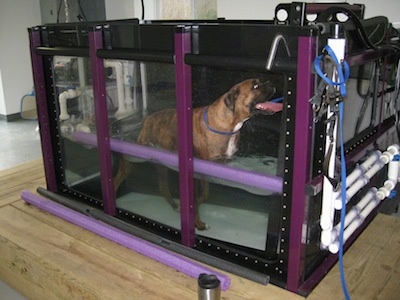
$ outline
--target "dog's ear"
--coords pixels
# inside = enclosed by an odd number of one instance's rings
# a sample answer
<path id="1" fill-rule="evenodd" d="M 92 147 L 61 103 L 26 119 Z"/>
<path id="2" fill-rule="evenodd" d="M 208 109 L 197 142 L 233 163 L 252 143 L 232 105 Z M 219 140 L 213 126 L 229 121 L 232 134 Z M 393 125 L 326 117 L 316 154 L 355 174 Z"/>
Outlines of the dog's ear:
<path id="1" fill-rule="evenodd" d="M 225 104 L 228 108 L 230 110 L 233 112 L 235 109 L 235 105 L 237 98 L 239 94 L 239 89 L 237 88 L 233 88 L 235 89 L 231 89 L 227 94 L 224 100 Z"/>

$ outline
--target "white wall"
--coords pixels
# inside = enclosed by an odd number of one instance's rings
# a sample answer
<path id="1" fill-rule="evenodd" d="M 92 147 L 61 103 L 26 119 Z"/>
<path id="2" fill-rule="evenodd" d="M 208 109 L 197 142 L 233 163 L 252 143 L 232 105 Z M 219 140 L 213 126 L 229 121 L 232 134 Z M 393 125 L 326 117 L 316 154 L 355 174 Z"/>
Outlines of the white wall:
<path id="1" fill-rule="evenodd" d="M 133 18 L 134 16 L 134 2 L 137 2 L 133 0 L 105 0 L 106 18 L 108 20 L 122 19 L 126 19 Z"/>
<path id="2" fill-rule="evenodd" d="M 29 42 L 27 28 L 32 26 L 39 25 L 41 21 L 39 0 L 1 0 L 0 3 L 0 90 L 0 115 L 4 116 L 19 113 L 20 109 L 20 101 L 21 97 L 32 90 L 33 82 L 29 49 Z"/>
<path id="3" fill-rule="evenodd" d="M 128 18 L 136 18 L 141 19 L 142 13 L 141 0 L 105 0 L 106 14 L 106 20 L 112 20 Z M 145 6 L 145 19 L 150 20 L 155 19 L 156 13 L 156 0 L 144 0 Z"/>
<path id="4" fill-rule="evenodd" d="M 278 4 L 286 2 L 293 2 L 288 0 L 245 0 L 247 1 L 239 0 L 217 0 L 218 10 L 218 17 L 223 17 L 231 19 L 264 19 L 271 20 L 274 16 L 274 10 L 277 5 Z M 342 0 L 337 2 L 360 3 L 365 4 L 366 8 L 365 14 L 365 18 L 382 15 L 388 17 L 390 22 L 396 22 L 400 21 L 400 0 L 372 0 L 348 1 Z M 306 2 L 336 2 L 334 0 L 330 1 L 303 1 Z"/>
<path id="5" fill-rule="evenodd" d="M 1 67 L 0 69 L 0 115 L 6 115 L 6 107 L 4 97 L 3 80 L 2 81 Z"/>
<path id="6" fill-rule="evenodd" d="M 277 4 L 291 1 L 268 0 L 270 1 L 256 0 L 248 0 L 244 1 L 240 0 L 217 0 L 217 11 L 218 17 L 223 17 L 229 19 L 264 19 L 271 20 L 274 15 L 274 10 Z"/>
<path id="7" fill-rule="evenodd" d="M 365 15 L 366 18 L 377 16 L 381 16 L 379 15 L 386 16 L 389 20 L 391 22 L 399 22 L 400 20 L 400 1 L 398 0 L 381 0 L 383 1 L 375 0 L 362 0 L 364 1 L 356 2 L 357 3 L 361 3 L 365 4 L 366 8 Z"/>

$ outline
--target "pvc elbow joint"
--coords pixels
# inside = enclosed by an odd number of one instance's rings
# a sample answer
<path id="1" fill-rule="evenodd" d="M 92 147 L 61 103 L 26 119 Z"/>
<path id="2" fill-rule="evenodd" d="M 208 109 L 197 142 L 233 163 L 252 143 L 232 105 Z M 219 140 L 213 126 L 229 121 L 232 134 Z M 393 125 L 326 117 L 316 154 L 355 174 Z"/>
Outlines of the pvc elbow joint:
<path id="1" fill-rule="evenodd" d="M 76 97 L 78 94 L 78 92 L 76 90 L 72 89 L 68 89 L 60 94 L 59 97 L 60 113 L 59 117 L 61 121 L 63 121 L 69 119 L 70 117 L 67 110 L 67 99 L 71 99 Z"/>

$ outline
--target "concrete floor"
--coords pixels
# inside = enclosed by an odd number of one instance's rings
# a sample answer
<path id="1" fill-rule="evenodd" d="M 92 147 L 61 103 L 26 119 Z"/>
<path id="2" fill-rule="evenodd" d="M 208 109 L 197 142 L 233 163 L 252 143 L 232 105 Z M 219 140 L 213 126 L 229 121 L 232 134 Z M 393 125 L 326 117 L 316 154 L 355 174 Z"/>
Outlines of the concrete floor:
<path id="1" fill-rule="evenodd" d="M 39 133 L 37 130 L 37 121 L 23 120 L 8 122 L 2 120 L 0 123 L 0 147 L 1 151 L 0 162 L 0 170 L 7 169 L 17 165 L 41 158 L 41 150 Z"/>
<path id="2" fill-rule="evenodd" d="M 40 138 L 37 129 L 37 122 L 35 121 L 22 120 L 11 122 L 7 122 L 3 120 L 0 120 L 0 147 L 1 151 L 0 160 L 0 170 L 4 170 L 33 160 L 40 159 L 42 154 L 41 153 Z M 0 300 L 25 300 L 26 298 L 10 287 L 4 282 L 0 280 Z"/>

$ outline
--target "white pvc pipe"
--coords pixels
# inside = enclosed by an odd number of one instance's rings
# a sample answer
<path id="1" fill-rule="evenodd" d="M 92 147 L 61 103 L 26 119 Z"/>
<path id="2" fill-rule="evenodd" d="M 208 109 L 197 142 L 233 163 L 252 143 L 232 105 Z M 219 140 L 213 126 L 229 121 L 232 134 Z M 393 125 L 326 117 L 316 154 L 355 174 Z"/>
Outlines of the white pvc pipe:
<path id="1" fill-rule="evenodd" d="M 374 165 L 373 165 L 348 188 L 346 192 L 346 203 L 348 203 L 355 194 L 368 184 L 368 183 L 373 176 L 384 167 L 384 163 L 380 160 L 376 160 Z M 340 210 L 342 207 L 342 201 L 340 197 L 340 195 L 337 195 L 339 196 L 335 199 L 335 203 L 334 205 L 335 209 Z"/>
<path id="2" fill-rule="evenodd" d="M 140 73 L 141 77 L 142 93 L 142 98 L 143 108 L 142 106 L 143 111 L 143 115 L 146 115 L 147 113 L 148 100 L 147 85 L 147 76 L 146 67 L 145 63 L 141 62 L 140 63 Z"/>
<path id="3" fill-rule="evenodd" d="M 69 113 L 68 115 L 67 103 L 67 99 L 71 99 L 76 97 L 80 94 L 74 89 L 69 89 L 59 94 L 59 101 L 60 113 L 59 118 L 61 121 L 68 120 L 70 117 Z"/>
<path id="4" fill-rule="evenodd" d="M 320 225 L 322 229 L 321 236 L 321 247 L 324 248 L 328 247 L 331 242 L 331 234 L 333 227 L 335 210 L 333 205 L 338 194 L 334 192 L 333 187 L 329 180 L 324 175 L 323 183 L 322 206 L 320 220 Z M 337 123 L 336 121 L 333 130 L 333 140 L 330 139 L 329 130 L 330 130 L 328 126 L 326 130 L 325 153 L 326 155 L 331 145 L 332 147 L 331 155 L 329 158 L 329 167 L 327 171 L 329 177 L 334 179 L 335 173 L 336 158 L 337 138 Z M 335 55 L 339 61 L 344 60 L 346 39 L 338 38 L 328 39 L 328 44 L 335 54 Z M 328 105 L 327 119 L 329 119 L 334 113 Z M 337 76 L 334 72 L 332 80 L 337 81 Z"/>
<path id="5" fill-rule="evenodd" d="M 346 203 L 348 203 L 353 196 L 370 181 L 370 179 L 388 163 L 393 166 L 390 169 L 391 175 L 388 175 L 390 179 L 381 189 L 382 195 L 379 195 L 380 198 L 384 198 L 388 196 L 396 184 L 399 170 L 399 162 L 393 160 L 394 156 L 398 154 L 399 150 L 399 145 L 390 145 L 386 151 L 379 156 L 379 159 L 376 159 L 376 155 L 378 155 L 379 151 L 374 152 L 373 157 L 369 157 L 356 171 L 349 175 L 345 182 L 355 181 L 348 188 L 346 192 Z M 339 194 L 339 196 L 335 201 L 334 207 L 338 210 L 342 208 L 342 202 Z M 365 171 L 364 175 L 360 174 L 360 170 L 364 169 L 364 167 L 368 168 L 369 165 L 371 167 Z M 354 179 L 358 175 L 358 179 L 354 180 Z M 373 163 L 371 166 L 371 161 Z"/>
<path id="6" fill-rule="evenodd" d="M 345 228 L 357 218 L 360 214 L 363 209 L 367 206 L 369 202 L 373 200 L 376 196 L 377 189 L 375 188 L 371 188 L 367 193 L 347 214 L 345 219 L 344 228 Z M 332 241 L 336 239 L 338 237 L 338 233 L 340 232 L 341 225 L 340 221 L 334 228 L 333 232 L 332 233 Z"/>
<path id="7" fill-rule="evenodd" d="M 133 101 L 131 88 L 132 86 L 132 80 L 133 78 L 132 73 L 130 70 L 130 64 L 128 61 L 124 61 L 123 63 L 123 67 L 124 85 L 125 97 L 124 101 L 126 106 L 127 111 L 132 111 L 133 109 Z"/>
<path id="8" fill-rule="evenodd" d="M 393 181 L 397 181 L 398 180 L 399 172 L 399 160 L 397 159 L 393 159 L 391 160 L 393 161 L 389 162 L 388 169 L 388 179 Z"/>
<path id="9" fill-rule="evenodd" d="M 333 227 L 334 217 L 334 206 L 333 208 L 334 201 L 333 201 L 336 197 L 336 193 L 334 193 L 333 188 L 330 192 L 328 188 L 324 188 L 324 193 L 329 193 L 325 197 L 323 196 L 323 200 L 321 213 L 320 220 L 320 225 L 322 230 L 321 233 L 321 247 L 324 249 L 330 245 L 332 240 L 331 235 Z M 331 183 L 324 180 L 324 186 L 328 185 L 331 186 Z"/>
<path id="10" fill-rule="evenodd" d="M 352 215 L 350 216 L 354 219 L 355 217 L 359 215 L 371 201 L 373 201 L 376 195 L 377 189 L 375 188 L 371 188 L 363 198 L 358 202 L 356 206 L 351 209 Z M 352 219 L 350 218 L 347 220 L 350 213 L 350 211 L 348 215 L 346 215 L 345 224 L 345 229 L 352 221 Z M 353 213 L 356 216 L 354 217 L 352 217 Z M 340 224 L 339 222 L 339 226 L 340 228 Z"/>
<path id="11" fill-rule="evenodd" d="M 118 105 L 118 109 L 114 116 L 118 119 L 119 119 L 126 115 L 126 110 L 124 100 L 125 100 L 124 89 L 123 67 L 121 62 L 116 60 L 105 60 L 104 63 L 105 67 L 109 67 L 114 69 L 116 79 L 117 89 Z"/>
<path id="12" fill-rule="evenodd" d="M 357 165 L 351 174 L 348 175 L 346 181 L 346 186 L 349 187 L 367 170 L 378 160 L 381 154 L 381 152 L 377 150 L 372 153 L 361 165 Z"/>
<path id="13" fill-rule="evenodd" d="M 384 186 L 383 186 L 378 190 L 377 197 L 381 200 L 382 200 L 389 196 L 391 191 L 394 187 L 396 183 L 389 180 L 386 180 Z"/>
<path id="14" fill-rule="evenodd" d="M 358 180 L 357 180 L 347 189 L 346 194 L 346 203 L 348 203 L 352 197 L 368 183 L 370 178 L 364 175 L 365 176 L 360 176 Z M 337 209 L 341 209 L 342 205 L 342 203 L 341 199 L 336 199 L 335 204 L 335 208 Z M 340 205 L 339 203 L 340 201 Z"/>
<path id="15" fill-rule="evenodd" d="M 346 181 L 346 186 L 349 187 L 357 180 L 358 180 L 360 176 L 364 173 L 366 169 L 364 168 L 360 165 L 356 165 L 356 166 L 352 172 L 352 173 L 347 176 Z"/>
<path id="16" fill-rule="evenodd" d="M 383 187 L 380 188 L 378 192 L 377 197 L 383 200 L 385 198 L 389 196 L 391 192 L 395 187 L 398 181 L 399 169 L 399 161 L 397 160 L 393 160 L 393 159 L 389 162 L 388 171 L 388 178 L 385 182 L 383 186 Z"/>
<path id="17" fill-rule="evenodd" d="M 380 159 L 386 164 L 393 160 L 394 156 L 398 154 L 399 154 L 400 149 L 399 145 L 394 144 L 394 145 L 389 146 L 385 152 L 381 155 Z"/>
<path id="18" fill-rule="evenodd" d="M 391 145 L 385 152 L 380 155 L 379 160 L 374 163 L 364 175 L 363 177 L 369 180 L 386 164 L 388 164 L 388 178 L 380 189 L 373 188 L 359 201 L 357 205 L 352 208 L 345 217 L 343 241 L 345 243 L 346 241 L 364 221 L 373 210 L 377 207 L 380 202 L 390 195 L 391 191 L 394 189 L 399 179 L 400 156 L 399 158 L 400 147 L 397 145 Z M 333 228 L 331 237 L 332 243 L 327 247 L 331 253 L 337 253 L 339 250 L 339 245 L 338 236 L 341 228 L 340 223 Z M 356 180 L 353 186 L 361 180 Z"/>
<path id="19" fill-rule="evenodd" d="M 138 98 L 137 94 L 138 90 L 138 81 L 137 76 L 138 72 L 137 71 L 139 63 L 134 61 L 131 63 L 133 64 L 133 68 L 132 72 L 133 76 L 132 75 L 133 93 L 133 109 L 136 113 L 138 110 Z"/>
<path id="20" fill-rule="evenodd" d="M 353 197 L 356 192 L 368 183 L 369 179 L 367 176 L 366 179 L 363 175 L 367 170 L 371 168 L 371 166 L 375 164 L 381 155 L 381 152 L 377 150 L 372 153 L 362 164 L 356 166 L 352 173 L 347 176 L 346 181 L 347 190 L 346 193 L 346 204 Z M 339 194 L 335 201 L 334 207 L 338 210 L 342 208 L 342 204 L 341 195 Z"/>
<path id="21" fill-rule="evenodd" d="M 395 160 L 395 156 L 399 155 L 400 146 L 396 145 L 391 145 L 381 156 L 380 160 L 388 164 L 388 178 L 385 182 L 383 186 L 378 190 L 377 197 L 382 200 L 390 195 L 391 192 L 395 187 L 398 181 L 399 169 L 399 161 L 398 156 Z"/>
<path id="22" fill-rule="evenodd" d="M 377 207 L 380 202 L 380 200 L 375 198 L 373 200 L 367 204 L 367 206 L 363 209 L 359 215 L 359 217 L 349 224 L 349 226 L 344 230 L 343 237 L 343 243 L 345 243 L 350 236 L 354 233 L 356 229 L 360 227 L 363 222 L 364 222 L 366 217 L 370 214 L 375 207 Z M 339 250 L 339 242 L 336 237 L 336 239 L 334 242 L 330 244 L 328 248 L 330 252 L 334 254 L 338 252 Z"/>
<path id="23" fill-rule="evenodd" d="M 368 181 L 378 172 L 384 167 L 385 163 L 384 163 L 380 160 L 378 160 L 369 170 L 365 172 L 364 176 L 368 179 Z"/>
<path id="24" fill-rule="evenodd" d="M 77 58 L 78 72 L 79 82 L 80 90 L 84 90 L 86 86 L 86 78 L 84 64 L 84 59 L 86 58 L 80 57 Z M 87 111 L 85 111 L 85 103 L 80 103 L 83 101 L 79 101 L 78 103 L 79 111 L 82 111 L 84 115 L 86 113 L 87 115 Z M 84 98 L 84 101 L 86 101 L 86 98 Z"/>

